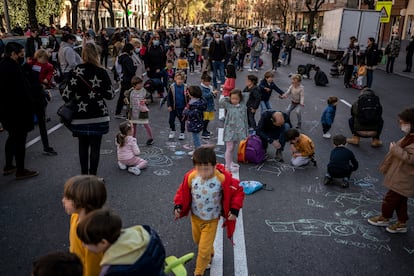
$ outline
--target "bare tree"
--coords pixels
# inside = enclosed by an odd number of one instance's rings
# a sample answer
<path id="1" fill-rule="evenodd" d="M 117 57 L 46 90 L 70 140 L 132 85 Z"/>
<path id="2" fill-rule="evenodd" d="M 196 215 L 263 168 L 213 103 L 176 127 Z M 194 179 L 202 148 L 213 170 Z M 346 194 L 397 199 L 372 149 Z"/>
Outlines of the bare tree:
<path id="1" fill-rule="evenodd" d="M 161 16 L 166 7 L 168 6 L 171 1 L 172 0 L 153 0 L 149 2 L 150 4 L 151 10 L 155 13 L 153 18 L 152 19 L 154 23 L 153 27 L 156 29 L 160 23 Z"/>
<path id="2" fill-rule="evenodd" d="M 308 33 L 312 34 L 314 31 L 314 24 L 315 18 L 320 8 L 325 2 L 325 0 L 305 0 L 305 4 L 309 12 L 309 24 L 307 29 L 308 31 Z"/>
<path id="3" fill-rule="evenodd" d="M 126 24 L 128 28 L 130 26 L 129 22 L 128 13 L 128 7 L 132 2 L 132 0 L 118 0 L 124 12 L 125 16 Z"/>
<path id="4" fill-rule="evenodd" d="M 113 27 L 115 27 L 115 17 L 113 7 L 113 1 L 111 0 L 102 0 L 102 5 L 108 12 L 110 16 L 110 25 Z"/>
<path id="5" fill-rule="evenodd" d="M 292 10 L 292 6 L 289 0 L 276 0 L 276 8 L 278 11 L 279 15 L 282 19 L 282 30 L 286 30 L 287 23 L 287 18 L 289 14 Z"/>
<path id="6" fill-rule="evenodd" d="M 94 15 L 95 31 L 99 31 L 100 29 L 100 24 L 99 11 L 101 3 L 101 0 L 95 0 L 95 6 Z"/>

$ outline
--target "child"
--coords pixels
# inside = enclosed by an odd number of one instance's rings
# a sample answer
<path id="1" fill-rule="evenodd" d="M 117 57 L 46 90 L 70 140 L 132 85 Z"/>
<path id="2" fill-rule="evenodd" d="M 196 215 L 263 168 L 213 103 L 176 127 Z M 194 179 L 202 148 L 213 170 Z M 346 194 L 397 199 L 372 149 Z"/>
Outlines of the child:
<path id="1" fill-rule="evenodd" d="M 135 75 L 131 80 L 132 88 L 125 92 L 125 104 L 129 107 L 128 114 L 128 118 L 133 124 L 133 131 L 132 136 L 136 138 L 136 128 L 138 124 L 143 125 L 146 130 L 148 138 L 145 145 L 152 145 L 154 142 L 151 127 L 149 123 L 149 109 L 147 106 L 148 92 L 143 86 L 143 80 Z"/>
<path id="2" fill-rule="evenodd" d="M 202 97 L 202 92 L 199 86 L 190 86 L 188 90 L 188 94 L 190 98 L 190 100 L 187 106 L 183 111 L 183 115 L 186 119 L 188 121 L 187 126 L 187 130 L 192 133 L 193 140 L 194 146 L 194 150 L 187 153 L 191 156 L 197 148 L 201 146 L 200 137 L 200 133 L 203 128 L 203 112 L 207 109 L 207 105 L 206 101 Z"/>
<path id="3" fill-rule="evenodd" d="M 202 91 L 203 98 L 207 101 L 207 107 L 205 112 L 204 110 L 203 121 L 203 129 L 201 137 L 205 139 L 209 139 L 211 134 L 212 133 L 208 131 L 208 125 L 210 121 L 214 120 L 215 109 L 214 102 L 214 97 L 218 94 L 217 90 L 213 90 L 213 88 L 211 84 L 211 76 L 207 74 L 203 74 L 202 77 L 200 87 Z"/>
<path id="4" fill-rule="evenodd" d="M 230 93 L 230 97 L 225 97 L 220 100 L 220 105 L 226 110 L 226 115 L 224 125 L 224 131 L 223 140 L 226 144 L 225 160 L 225 164 L 226 168 L 230 171 L 239 168 L 238 164 L 233 163 L 234 148 L 238 145 L 239 142 L 247 137 L 247 129 L 248 125 L 247 120 L 247 114 L 246 97 L 244 97 L 239 89 L 233 89 Z M 247 92 L 246 94 L 247 98 L 248 96 Z"/>
<path id="5" fill-rule="evenodd" d="M 117 151 L 118 165 L 121 170 L 126 170 L 127 168 L 129 172 L 136 175 L 140 175 L 142 169 L 146 168 L 148 164 L 147 161 L 139 157 L 140 151 L 136 139 L 133 135 L 134 131 L 134 127 L 130 121 L 125 121 L 120 124 L 119 129 L 121 131 L 117 134 L 115 142 L 117 146 Z"/>
<path id="6" fill-rule="evenodd" d="M 174 79 L 175 83 L 170 86 L 168 91 L 167 98 L 167 105 L 169 113 L 169 124 L 170 128 L 169 139 L 173 139 L 175 136 L 175 119 L 178 118 L 180 125 L 180 131 L 179 140 L 185 140 L 185 122 L 183 119 L 183 111 L 187 104 L 187 97 L 186 93 L 187 87 L 184 83 L 185 79 L 185 73 L 182 71 L 177 71 Z"/>
<path id="7" fill-rule="evenodd" d="M 214 249 L 213 245 L 220 216 L 223 215 L 224 219 L 224 224 L 227 228 L 227 235 L 231 240 L 235 229 L 236 221 L 239 211 L 243 207 L 244 194 L 242 189 L 239 185 L 239 181 L 233 178 L 231 174 L 220 164 L 216 166 L 216 155 L 212 147 L 201 147 L 194 151 L 192 160 L 195 168 L 186 173 L 183 181 L 179 187 L 174 198 L 175 207 L 174 208 L 175 217 L 179 218 L 187 216 L 191 210 L 191 219 L 193 239 L 198 246 L 198 251 L 194 275 L 197 276 L 203 275 L 214 254 Z"/>
<path id="8" fill-rule="evenodd" d="M 196 54 L 193 49 L 194 48 L 189 47 L 188 50 L 187 54 L 188 58 L 189 68 L 190 73 L 194 73 L 194 68 L 195 64 Z"/>
<path id="9" fill-rule="evenodd" d="M 301 84 L 302 77 L 298 74 L 294 74 L 291 78 L 292 81 L 286 93 L 279 97 L 282 98 L 287 98 L 290 94 L 291 98 L 291 102 L 288 106 L 286 112 L 290 120 L 290 114 L 294 109 L 297 116 L 297 124 L 296 128 L 300 129 L 301 127 L 301 110 L 303 106 L 304 108 L 304 88 Z"/>
<path id="10" fill-rule="evenodd" d="M 102 258 L 102 254 L 96 254 L 83 247 L 82 243 L 77 234 L 76 229 L 78 225 L 85 217 L 91 211 L 102 208 L 106 201 L 107 193 L 103 179 L 92 175 L 78 175 L 67 180 L 64 186 L 64 193 L 62 201 L 63 206 L 67 214 L 71 216 L 70 222 L 69 239 L 70 244 L 69 251 L 77 255 L 80 259 L 83 265 L 83 275 L 99 275 L 100 269 L 100 263 Z"/>
<path id="11" fill-rule="evenodd" d="M 222 87 L 222 95 L 226 97 L 227 97 L 230 95 L 230 91 L 234 89 L 235 88 L 236 74 L 236 69 L 234 65 L 230 63 L 226 66 L 225 70 L 226 72 L 225 81 Z"/>
<path id="12" fill-rule="evenodd" d="M 174 63 L 177 57 L 176 53 L 175 52 L 175 48 L 173 43 L 171 43 L 168 48 L 166 55 L 167 60 L 172 61 L 170 62 Z"/>
<path id="13" fill-rule="evenodd" d="M 189 67 L 189 63 L 186 57 L 186 56 L 185 52 L 181 52 L 177 61 L 177 70 L 181 70 L 182 71 L 187 75 L 187 70 Z"/>
<path id="14" fill-rule="evenodd" d="M 273 109 L 272 108 L 269 101 L 273 90 L 280 94 L 278 95 L 282 95 L 285 93 L 273 82 L 274 74 L 269 71 L 264 74 L 264 79 L 260 82 L 259 86 L 261 98 L 260 104 L 261 112 L 262 113 L 267 110 Z"/>
<path id="15" fill-rule="evenodd" d="M 330 158 L 329 162 L 327 166 L 327 172 L 324 179 L 324 184 L 327 185 L 332 183 L 332 178 L 342 178 L 342 187 L 345 188 L 349 187 L 349 179 L 352 172 L 358 170 L 358 162 L 355 157 L 352 151 L 345 147 L 346 143 L 346 137 L 342 135 L 335 135 L 333 138 L 334 149 L 331 151 Z"/>
<path id="16" fill-rule="evenodd" d="M 170 85 L 174 83 L 175 72 L 175 68 L 173 68 L 173 66 L 174 62 L 172 60 L 168 60 L 166 64 L 166 66 L 164 70 L 164 86 L 167 91 L 170 86 Z"/>
<path id="17" fill-rule="evenodd" d="M 323 138 L 327 138 L 327 139 L 331 138 L 331 134 L 329 132 L 334 121 L 335 116 L 336 112 L 336 107 L 338 100 L 339 99 L 335 96 L 330 96 L 327 100 L 327 106 L 323 112 L 321 118 L 321 122 L 323 130 Z"/>
<path id="18" fill-rule="evenodd" d="M 77 232 L 85 247 L 92 252 L 103 255 L 101 263 L 102 270 L 100 275 L 164 275 L 163 270 L 165 255 L 165 249 L 159 236 L 153 229 L 145 225 L 137 225 L 122 230 L 122 221 L 119 216 L 106 209 L 101 209 L 90 213 L 85 218 L 77 227 Z"/>
<path id="19" fill-rule="evenodd" d="M 359 62 L 358 68 L 357 79 L 357 87 L 358 89 L 362 89 L 365 85 L 365 81 L 367 73 L 367 66 L 366 66 L 364 61 L 361 59 Z"/>
<path id="20" fill-rule="evenodd" d="M 47 89 L 52 87 L 52 80 L 54 73 L 54 69 L 53 65 L 49 62 L 49 56 L 48 52 L 44 49 L 40 49 L 35 52 L 34 57 L 29 64 L 32 65 L 32 69 L 38 72 L 39 72 L 39 80 L 46 90 Z"/>
<path id="21" fill-rule="evenodd" d="M 290 141 L 291 147 L 292 157 L 291 162 L 294 167 L 299 167 L 307 165 L 311 161 L 315 167 L 316 165 L 316 161 L 314 158 L 314 145 L 311 139 L 307 136 L 299 133 L 298 129 L 290 129 L 285 132 L 286 141 Z"/>
<path id="22" fill-rule="evenodd" d="M 246 86 L 243 92 L 247 92 L 249 94 L 248 99 L 246 103 L 247 109 L 247 116 L 248 120 L 249 132 L 251 135 L 256 129 L 256 124 L 255 117 L 256 111 L 259 107 L 261 98 L 258 86 L 257 87 L 258 80 L 257 76 L 253 75 L 248 75 L 246 81 Z"/>
<path id="23" fill-rule="evenodd" d="M 32 276 L 83 276 L 83 267 L 81 261 L 78 256 L 72 253 L 66 252 L 56 252 L 54 253 L 50 253 L 46 255 L 40 257 L 35 260 L 33 264 L 32 272 Z"/>

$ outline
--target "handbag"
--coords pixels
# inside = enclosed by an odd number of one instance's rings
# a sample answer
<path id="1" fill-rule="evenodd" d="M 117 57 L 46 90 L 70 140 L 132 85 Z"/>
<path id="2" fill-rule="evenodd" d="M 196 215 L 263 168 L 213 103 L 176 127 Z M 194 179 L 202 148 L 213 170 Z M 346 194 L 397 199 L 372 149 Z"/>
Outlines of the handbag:
<path id="1" fill-rule="evenodd" d="M 70 125 L 73 119 L 73 115 L 76 107 L 76 103 L 75 98 L 72 98 L 71 100 L 65 103 L 61 106 L 58 108 L 57 113 L 59 116 L 62 123 L 66 126 Z"/>

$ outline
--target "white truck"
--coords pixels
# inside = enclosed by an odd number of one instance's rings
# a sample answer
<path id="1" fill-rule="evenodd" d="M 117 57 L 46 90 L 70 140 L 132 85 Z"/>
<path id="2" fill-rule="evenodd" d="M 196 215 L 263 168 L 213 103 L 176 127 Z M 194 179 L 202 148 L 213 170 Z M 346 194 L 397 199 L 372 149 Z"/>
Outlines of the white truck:
<path id="1" fill-rule="evenodd" d="M 378 38 L 380 23 L 380 12 L 372 10 L 359 10 L 343 8 L 327 11 L 325 11 L 323 19 L 323 25 L 320 40 L 317 45 L 326 57 L 328 60 L 337 59 L 342 55 L 344 51 L 349 45 L 351 36 L 357 37 L 361 51 L 364 51 L 369 37 Z"/>

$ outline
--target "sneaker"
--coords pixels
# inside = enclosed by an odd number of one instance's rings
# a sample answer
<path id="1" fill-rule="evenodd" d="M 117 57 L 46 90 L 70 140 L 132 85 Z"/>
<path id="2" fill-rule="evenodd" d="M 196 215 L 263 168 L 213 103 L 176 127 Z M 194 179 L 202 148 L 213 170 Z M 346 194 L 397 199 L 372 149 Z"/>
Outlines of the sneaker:
<path id="1" fill-rule="evenodd" d="M 139 175 L 141 174 L 141 170 L 136 166 L 133 166 L 128 168 L 128 172 L 129 172 L 135 175 Z"/>
<path id="2" fill-rule="evenodd" d="M 173 139 L 175 136 L 175 131 L 170 131 L 168 138 L 171 139 Z"/>
<path id="3" fill-rule="evenodd" d="M 32 177 L 39 175 L 39 172 L 37 171 L 33 171 L 26 169 L 22 169 L 24 170 L 18 171 L 16 173 L 16 180 L 20 180 Z"/>
<path id="4" fill-rule="evenodd" d="M 118 166 L 120 170 L 126 170 L 127 168 L 127 166 L 119 161 L 118 162 Z"/>
<path id="5" fill-rule="evenodd" d="M 252 69 L 248 69 L 248 72 L 252 72 L 253 70 Z"/>
<path id="6" fill-rule="evenodd" d="M 206 132 L 203 132 L 201 136 L 201 138 L 208 139 L 210 138 L 210 134 Z"/>
<path id="7" fill-rule="evenodd" d="M 57 152 L 51 147 L 46 147 L 48 148 L 44 148 L 43 153 L 44 154 L 50 156 L 56 156 L 57 154 Z"/>
<path id="8" fill-rule="evenodd" d="M 324 185 L 328 185 L 332 184 L 332 177 L 329 175 L 325 175 L 323 183 Z"/>
<path id="9" fill-rule="evenodd" d="M 15 172 L 16 170 L 16 166 L 11 165 L 9 166 L 4 166 L 3 170 L 3 174 L 4 176 L 9 175 Z"/>
<path id="10" fill-rule="evenodd" d="M 405 233 L 407 232 L 407 228 L 406 223 L 397 222 L 397 223 L 390 225 L 387 228 L 386 226 L 386 231 L 390 233 Z"/>
<path id="11" fill-rule="evenodd" d="M 275 160 L 279 162 L 283 162 L 283 154 L 281 150 L 279 148 L 277 151 L 276 149 Z"/>
<path id="12" fill-rule="evenodd" d="M 146 145 L 149 145 L 147 146 L 152 145 L 154 144 L 154 140 L 151 138 L 146 141 Z"/>
<path id="13" fill-rule="evenodd" d="M 256 72 L 260 71 L 258 69 L 254 69 L 255 73 Z"/>
<path id="14" fill-rule="evenodd" d="M 187 153 L 189 154 L 187 155 L 192 156 L 194 154 L 194 150 L 193 150 Z"/>
<path id="15" fill-rule="evenodd" d="M 377 216 L 368 219 L 368 223 L 375 226 L 380 226 L 384 227 L 389 225 L 389 219 L 387 219 L 381 216 Z"/>
<path id="16" fill-rule="evenodd" d="M 185 134 L 184 133 L 180 133 L 179 138 L 179 140 L 184 140 L 185 138 Z"/>
<path id="17" fill-rule="evenodd" d="M 126 119 L 126 116 L 125 116 L 121 114 L 115 114 L 115 116 L 114 117 L 118 119 Z"/>
<path id="18" fill-rule="evenodd" d="M 342 184 L 342 188 L 348 188 L 349 186 L 349 180 L 346 176 L 344 179 L 343 177 Z"/>
<path id="19" fill-rule="evenodd" d="M 328 132 L 324 134 L 323 133 L 323 138 L 330 139 L 331 138 L 331 134 Z"/>

